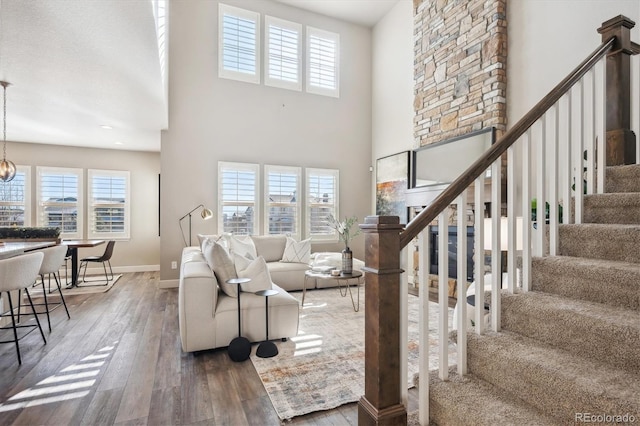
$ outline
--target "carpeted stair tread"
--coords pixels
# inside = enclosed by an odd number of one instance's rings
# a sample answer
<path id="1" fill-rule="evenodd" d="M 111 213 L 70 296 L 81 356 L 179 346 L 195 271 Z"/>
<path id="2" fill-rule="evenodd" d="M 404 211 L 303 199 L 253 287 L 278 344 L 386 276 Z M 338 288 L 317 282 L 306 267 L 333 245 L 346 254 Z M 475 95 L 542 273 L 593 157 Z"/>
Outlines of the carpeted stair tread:
<path id="1" fill-rule="evenodd" d="M 623 166 L 607 167 L 606 171 L 605 192 L 611 193 L 616 192 L 616 193 L 629 192 L 640 192 L 640 165 L 627 165 Z"/>
<path id="2" fill-rule="evenodd" d="M 450 425 L 461 426 L 503 425 L 507 426 L 518 425 L 558 425 L 558 420 L 547 415 L 521 400 L 498 388 L 472 375 L 458 376 L 454 368 L 449 370 L 449 381 L 440 381 L 436 370 L 429 373 L 430 422 L 442 426 Z M 410 413 L 408 417 L 408 424 L 417 424 L 417 413 Z"/>
<path id="3" fill-rule="evenodd" d="M 640 263 L 640 229 L 640 225 L 620 224 L 565 224 L 559 226 L 559 247 L 558 254 L 566 256 L 592 258 L 633 263 Z"/>
<path id="4" fill-rule="evenodd" d="M 572 422 L 576 413 L 640 413 L 640 376 L 637 371 L 633 372 L 616 368 L 607 363 L 575 356 L 569 352 L 511 332 L 489 332 L 481 336 L 468 332 L 468 369 L 475 377 L 485 380 L 540 410 L 566 422 Z"/>
<path id="5" fill-rule="evenodd" d="M 588 195 L 584 197 L 584 204 L 583 223 L 633 224 L 640 224 L 640 191 L 633 193 L 611 193 Z"/>
<path id="6" fill-rule="evenodd" d="M 509 294 L 503 291 L 501 300 L 502 326 L 504 330 L 515 332 L 569 351 L 582 357 L 608 362 L 617 367 L 633 372 L 640 371 L 640 312 L 593 302 L 570 299 L 562 296 L 534 291 L 522 294 Z"/>
<path id="7" fill-rule="evenodd" d="M 560 256 L 532 258 L 532 290 L 556 294 L 567 297 L 601 303 L 640 311 L 640 267 L 633 263 Z"/>

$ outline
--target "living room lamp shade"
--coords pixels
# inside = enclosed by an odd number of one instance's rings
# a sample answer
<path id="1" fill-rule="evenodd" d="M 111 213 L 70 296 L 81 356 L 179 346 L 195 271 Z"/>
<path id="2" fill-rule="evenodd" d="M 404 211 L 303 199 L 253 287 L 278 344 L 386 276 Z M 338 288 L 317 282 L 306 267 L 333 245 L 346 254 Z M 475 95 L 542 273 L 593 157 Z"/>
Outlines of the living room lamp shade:
<path id="1" fill-rule="evenodd" d="M 6 90 L 10 83 L 4 81 L 0 81 L 0 85 L 2 85 L 3 89 L 3 158 L 0 164 L 0 179 L 5 182 L 13 180 L 16 174 L 16 167 L 14 163 L 6 159 L 6 94 Z"/>
<path id="2" fill-rule="evenodd" d="M 213 217 L 213 212 L 202 204 L 200 204 L 194 208 L 187 213 L 179 219 L 179 225 L 182 233 L 183 239 L 185 246 L 191 246 L 192 240 L 191 236 L 192 232 L 191 228 L 192 220 L 192 213 L 196 211 L 197 209 L 202 208 L 200 214 L 203 220 L 207 220 Z M 189 226 L 188 229 L 189 234 L 188 243 L 186 238 L 184 234 L 184 231 L 182 227 L 182 221 L 188 217 Z"/>

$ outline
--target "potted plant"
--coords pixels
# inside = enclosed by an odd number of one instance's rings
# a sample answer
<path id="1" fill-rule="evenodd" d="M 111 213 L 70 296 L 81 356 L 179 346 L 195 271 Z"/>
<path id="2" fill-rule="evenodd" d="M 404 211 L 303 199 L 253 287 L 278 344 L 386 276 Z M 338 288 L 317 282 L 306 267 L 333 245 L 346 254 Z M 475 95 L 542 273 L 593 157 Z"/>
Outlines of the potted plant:
<path id="1" fill-rule="evenodd" d="M 345 220 L 341 222 L 336 219 L 331 213 L 327 219 L 329 226 L 337 231 L 340 240 L 345 244 L 345 248 L 342 252 L 342 274 L 348 275 L 352 273 L 353 263 L 353 257 L 352 252 L 349 247 L 349 243 L 353 237 L 357 236 L 360 232 L 359 227 L 353 232 L 351 228 L 358 222 L 358 218 L 355 215 L 349 218 L 345 217 Z"/>

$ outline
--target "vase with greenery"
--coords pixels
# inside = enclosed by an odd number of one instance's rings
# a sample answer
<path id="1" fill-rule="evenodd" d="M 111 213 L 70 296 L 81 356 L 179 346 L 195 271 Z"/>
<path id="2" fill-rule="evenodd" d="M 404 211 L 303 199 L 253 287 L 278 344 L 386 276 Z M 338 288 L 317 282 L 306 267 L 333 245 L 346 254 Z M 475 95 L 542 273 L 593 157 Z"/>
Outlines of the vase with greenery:
<path id="1" fill-rule="evenodd" d="M 349 247 L 349 243 L 353 237 L 357 236 L 360 232 L 359 227 L 352 231 L 352 227 L 358 222 L 358 218 L 355 215 L 349 218 L 345 217 L 345 220 L 341 222 L 335 218 L 331 213 L 328 218 L 328 222 L 329 226 L 337 231 L 339 238 L 344 244 L 345 248 L 342 252 L 342 274 L 347 275 L 352 274 L 353 262 L 353 257 L 352 252 Z"/>

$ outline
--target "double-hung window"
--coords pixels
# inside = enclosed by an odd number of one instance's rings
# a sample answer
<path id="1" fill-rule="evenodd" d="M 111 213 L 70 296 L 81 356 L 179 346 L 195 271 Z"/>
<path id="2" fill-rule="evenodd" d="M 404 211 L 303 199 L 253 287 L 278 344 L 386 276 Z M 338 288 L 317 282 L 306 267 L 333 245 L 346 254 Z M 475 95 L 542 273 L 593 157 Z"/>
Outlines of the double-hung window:
<path id="1" fill-rule="evenodd" d="M 301 91 L 302 86 L 301 71 L 301 40 L 302 26 L 299 24 L 269 16 L 265 16 L 266 55 L 265 84 L 271 86 Z"/>
<path id="2" fill-rule="evenodd" d="M 82 238 L 83 226 L 83 201 L 82 197 L 83 191 L 83 173 L 82 169 L 47 167 L 37 167 L 37 226 L 60 227 L 62 238 Z"/>
<path id="3" fill-rule="evenodd" d="M 259 234 L 259 217 L 256 213 L 260 211 L 259 198 L 260 181 L 258 164 L 218 162 L 218 233 L 230 233 L 234 235 L 250 235 Z"/>
<path id="4" fill-rule="evenodd" d="M 335 97 L 339 97 L 339 65 L 340 41 L 339 34 L 318 29 L 311 27 L 307 27 L 307 49 L 306 92 Z"/>
<path id="5" fill-rule="evenodd" d="M 265 165 L 265 193 L 264 197 L 265 207 L 265 222 L 266 234 L 288 234 L 299 239 L 301 234 L 300 229 L 300 190 L 301 168 L 297 167 L 279 166 Z"/>
<path id="6" fill-rule="evenodd" d="M 122 238 L 126 239 L 130 237 L 130 173 L 126 171 L 96 170 L 88 169 L 88 238 L 105 238 L 109 239 Z"/>
<path id="7" fill-rule="evenodd" d="M 313 241 L 337 241 L 338 237 L 336 230 L 330 227 L 328 223 L 328 216 L 332 215 L 337 218 L 338 214 L 339 171 L 334 169 L 312 169 L 310 168 L 306 170 L 306 229 L 307 237 L 311 237 Z"/>
<path id="8" fill-rule="evenodd" d="M 258 13 L 234 7 L 220 3 L 219 8 L 218 55 L 218 71 L 219 77 L 260 84 L 260 17 Z"/>
<path id="9" fill-rule="evenodd" d="M 17 171 L 15 177 L 11 181 L 5 182 L 0 182 L 0 227 L 29 226 L 31 222 L 30 195 L 30 167 L 24 166 L 16 166 Z"/>

